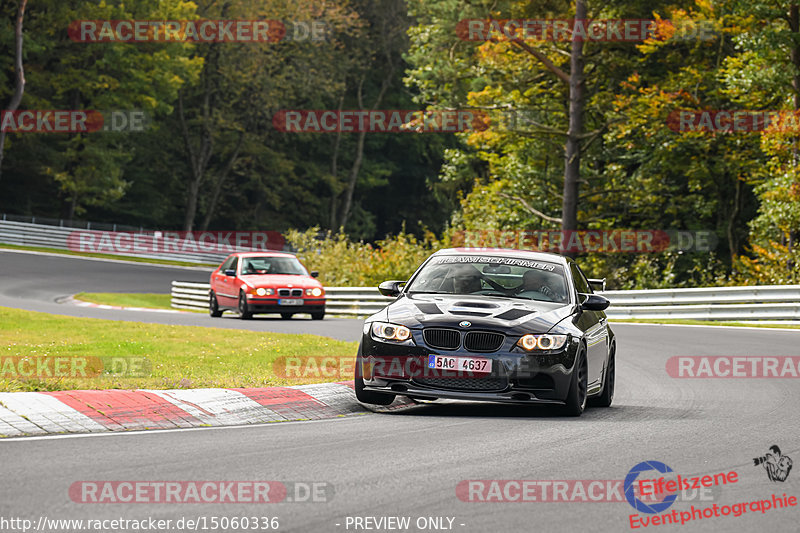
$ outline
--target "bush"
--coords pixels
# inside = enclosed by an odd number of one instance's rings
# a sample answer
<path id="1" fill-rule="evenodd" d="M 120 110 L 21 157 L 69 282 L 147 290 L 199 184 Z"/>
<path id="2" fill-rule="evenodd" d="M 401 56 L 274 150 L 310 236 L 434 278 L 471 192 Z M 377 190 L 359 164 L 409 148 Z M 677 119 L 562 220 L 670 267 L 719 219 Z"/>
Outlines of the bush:
<path id="1" fill-rule="evenodd" d="M 351 241 L 343 234 L 334 235 L 330 232 L 322 233 L 319 228 L 315 227 L 304 231 L 290 230 L 286 236 L 287 243 L 295 250 L 299 258 L 309 270 L 316 270 L 320 272 L 320 281 L 326 286 L 376 286 L 385 280 L 407 280 L 424 260 L 437 249 L 450 247 L 450 240 L 447 236 L 440 240 L 432 232 L 426 232 L 421 240 L 415 236 L 404 231 L 398 234 L 376 242 L 374 247 L 368 243 Z"/>

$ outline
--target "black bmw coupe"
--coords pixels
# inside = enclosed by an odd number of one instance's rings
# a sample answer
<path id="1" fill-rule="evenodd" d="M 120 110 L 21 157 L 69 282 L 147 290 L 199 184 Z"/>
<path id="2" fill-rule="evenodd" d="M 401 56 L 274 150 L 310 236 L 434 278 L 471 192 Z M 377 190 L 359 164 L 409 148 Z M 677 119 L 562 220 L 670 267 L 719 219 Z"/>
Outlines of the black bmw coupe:
<path id="1" fill-rule="evenodd" d="M 608 299 L 593 293 L 592 285 L 599 289 L 604 280 L 588 280 L 573 259 L 554 254 L 505 249 L 442 249 L 428 258 L 408 281 L 386 281 L 379 286 L 380 293 L 398 298 L 365 321 L 355 367 L 355 392 L 360 403 L 389 405 L 398 394 L 416 399 L 451 399 L 519 403 L 543 403 L 559 405 L 566 415 L 580 416 L 588 404 L 605 407 L 612 403 L 615 383 L 615 339 L 603 311 L 610 305 Z"/>

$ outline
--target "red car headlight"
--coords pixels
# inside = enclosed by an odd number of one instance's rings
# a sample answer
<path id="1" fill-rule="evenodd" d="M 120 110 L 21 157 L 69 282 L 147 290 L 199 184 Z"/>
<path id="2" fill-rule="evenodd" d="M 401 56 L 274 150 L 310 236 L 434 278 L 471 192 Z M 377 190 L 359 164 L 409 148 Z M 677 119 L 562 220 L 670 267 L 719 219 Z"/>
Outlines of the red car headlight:
<path id="1" fill-rule="evenodd" d="M 266 296 L 273 295 L 276 291 L 272 288 L 266 288 L 260 287 L 262 288 L 256 288 L 251 290 L 251 294 L 254 294 L 260 296 Z"/>
<path id="2" fill-rule="evenodd" d="M 319 288 L 320 287 L 316 287 L 314 288 L 306 289 L 305 293 L 307 296 L 311 296 L 318 297 L 322 296 L 324 292 L 323 289 Z"/>

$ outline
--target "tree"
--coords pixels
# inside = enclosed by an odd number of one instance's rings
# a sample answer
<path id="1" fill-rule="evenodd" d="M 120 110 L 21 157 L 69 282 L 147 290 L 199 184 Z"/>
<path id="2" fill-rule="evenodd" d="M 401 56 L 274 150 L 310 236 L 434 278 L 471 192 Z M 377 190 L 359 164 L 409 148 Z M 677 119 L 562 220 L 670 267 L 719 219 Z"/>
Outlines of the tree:
<path id="1" fill-rule="evenodd" d="M 24 16 L 27 0 L 20 0 L 16 18 L 15 31 L 15 61 L 14 65 L 15 73 L 15 90 L 10 102 L 6 108 L 6 112 L 14 112 L 18 107 L 24 94 L 25 80 L 23 64 L 23 24 Z M 0 128 L 0 180 L 2 177 L 2 166 L 5 143 L 6 133 L 4 129 Z"/>

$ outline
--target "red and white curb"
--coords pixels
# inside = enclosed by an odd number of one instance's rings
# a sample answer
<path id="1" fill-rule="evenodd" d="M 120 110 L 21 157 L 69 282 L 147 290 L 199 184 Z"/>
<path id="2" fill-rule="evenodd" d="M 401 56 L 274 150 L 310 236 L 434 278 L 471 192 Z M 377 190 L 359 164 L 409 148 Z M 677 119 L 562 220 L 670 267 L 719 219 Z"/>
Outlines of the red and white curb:
<path id="1" fill-rule="evenodd" d="M 52 434 L 79 433 L 240 425 L 272 422 L 331 418 L 368 412 L 366 408 L 356 402 L 351 381 L 286 387 L 254 388 L 154 390 L 91 390 L 40 392 L 0 392 L 0 436 L 9 437 Z M 413 402 L 399 397 L 389 409 L 403 407 Z"/>

